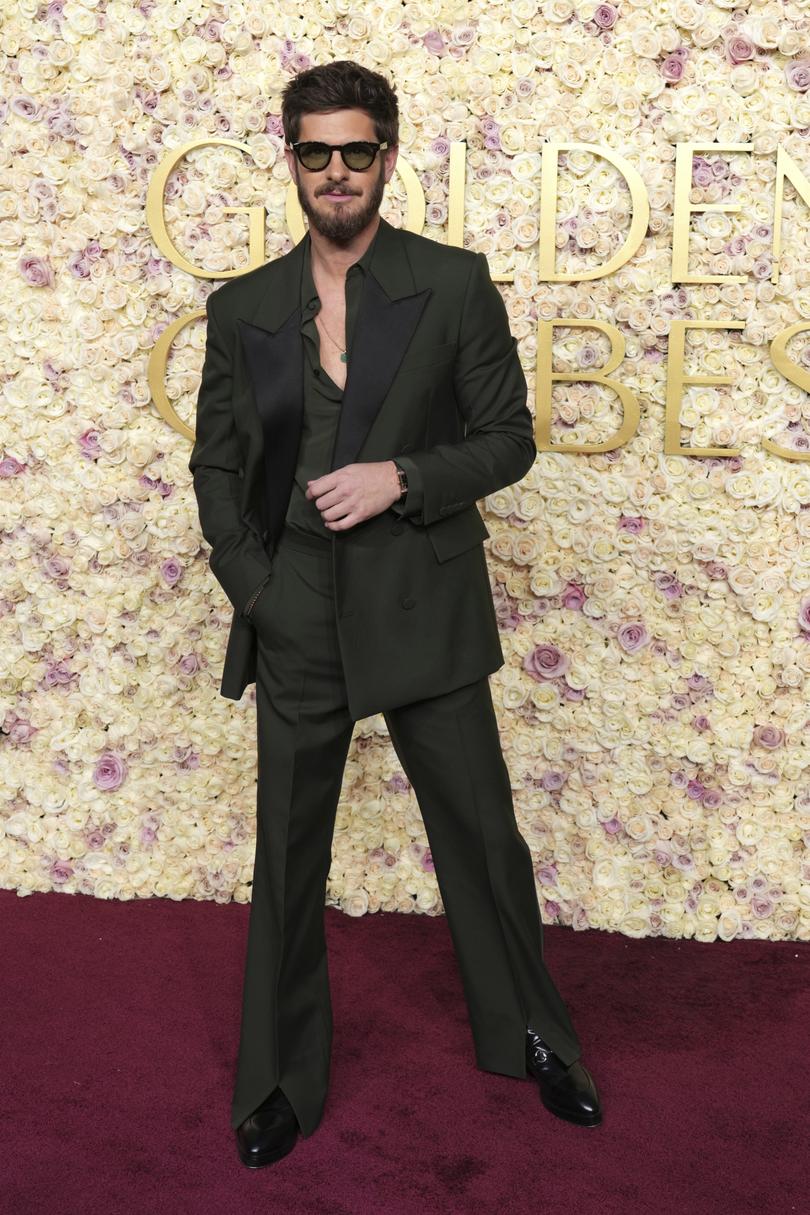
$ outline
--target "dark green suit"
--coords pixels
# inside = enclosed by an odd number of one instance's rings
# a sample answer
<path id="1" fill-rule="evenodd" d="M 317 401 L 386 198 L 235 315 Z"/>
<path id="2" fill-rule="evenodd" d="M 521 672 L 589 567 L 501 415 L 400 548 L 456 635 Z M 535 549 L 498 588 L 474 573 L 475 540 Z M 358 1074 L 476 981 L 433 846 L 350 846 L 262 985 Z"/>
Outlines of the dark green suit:
<path id="1" fill-rule="evenodd" d="M 256 680 L 258 740 L 257 846 L 245 975 L 239 1060 L 231 1117 L 234 1128 L 280 1083 L 308 1135 L 320 1121 L 326 1096 L 332 1031 L 323 914 L 335 813 L 354 721 L 383 711 L 393 745 L 419 802 L 461 971 L 479 1066 L 515 1076 L 524 1076 L 524 1032 L 529 1022 L 567 1063 L 581 1054 L 576 1033 L 542 960 L 542 931 L 529 849 L 518 831 L 487 678 L 503 661 L 482 540 L 488 535 L 476 500 L 522 478 L 537 454 L 525 382 L 503 303 L 483 256 L 396 229 L 381 218 L 372 247 L 346 274 L 348 374 L 344 392 L 331 383 L 338 415 L 329 416 L 329 388 L 312 396 L 316 368 L 304 355 L 303 278 L 309 235 L 285 256 L 225 284 L 209 296 L 206 353 L 197 408 L 197 434 L 190 462 L 211 568 L 235 609 L 220 692 L 236 699 Z M 409 489 L 403 502 L 343 532 L 318 534 L 317 510 L 300 495 L 303 479 L 350 463 L 394 459 L 407 470 Z M 334 434 L 329 467 L 316 468 L 325 450 L 321 427 Z M 266 581 L 248 617 L 242 611 Z"/>
<path id="2" fill-rule="evenodd" d="M 394 228 L 381 218 L 370 273 L 360 307 L 331 469 L 356 461 L 398 460 L 408 473 L 407 526 L 392 533 L 392 513 L 385 512 L 333 537 L 338 628 L 351 710 L 355 719 L 469 682 L 502 666 L 503 659 L 482 542 L 489 534 L 475 502 L 524 476 L 536 457 L 532 418 L 526 402 L 526 384 L 500 292 L 490 279 L 485 257 Z M 270 551 L 282 525 L 289 498 L 301 431 L 303 360 L 298 306 L 303 240 L 289 253 L 216 289 L 207 299 L 208 339 L 197 409 L 197 435 L 190 461 L 203 534 L 211 546 L 210 567 L 235 609 L 220 692 L 238 700 L 256 671 L 256 636 L 241 610 L 270 568 Z"/>

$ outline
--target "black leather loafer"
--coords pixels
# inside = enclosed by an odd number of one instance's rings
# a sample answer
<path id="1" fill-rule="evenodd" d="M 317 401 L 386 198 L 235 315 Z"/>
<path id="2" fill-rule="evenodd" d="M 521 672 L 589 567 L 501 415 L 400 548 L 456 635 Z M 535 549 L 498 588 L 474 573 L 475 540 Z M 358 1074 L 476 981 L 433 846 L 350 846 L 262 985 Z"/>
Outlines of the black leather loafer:
<path id="1" fill-rule="evenodd" d="M 300 1128 L 292 1106 L 278 1086 L 254 1112 L 241 1123 L 236 1130 L 237 1147 L 241 1161 L 250 1168 L 258 1168 L 277 1161 L 290 1152 L 296 1143 Z"/>
<path id="2" fill-rule="evenodd" d="M 563 1119 L 583 1126 L 594 1126 L 601 1123 L 602 1115 L 597 1090 L 591 1074 L 578 1059 L 567 1067 L 534 1030 L 527 1026 L 526 1047 L 526 1064 L 528 1073 L 538 1081 L 542 1103 L 550 1112 Z"/>

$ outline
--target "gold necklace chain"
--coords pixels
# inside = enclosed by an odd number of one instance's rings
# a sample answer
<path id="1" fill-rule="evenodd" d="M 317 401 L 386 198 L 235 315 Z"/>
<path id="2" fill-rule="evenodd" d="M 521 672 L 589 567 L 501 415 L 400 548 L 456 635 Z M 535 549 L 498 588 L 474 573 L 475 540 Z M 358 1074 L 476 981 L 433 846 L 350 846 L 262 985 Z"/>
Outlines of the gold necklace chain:
<path id="1" fill-rule="evenodd" d="M 346 363 L 346 349 L 340 346 L 331 336 L 326 328 L 322 318 L 320 318 L 321 324 L 327 337 L 328 337 L 340 352 L 342 361 Z M 316 316 L 316 323 L 319 318 Z"/>

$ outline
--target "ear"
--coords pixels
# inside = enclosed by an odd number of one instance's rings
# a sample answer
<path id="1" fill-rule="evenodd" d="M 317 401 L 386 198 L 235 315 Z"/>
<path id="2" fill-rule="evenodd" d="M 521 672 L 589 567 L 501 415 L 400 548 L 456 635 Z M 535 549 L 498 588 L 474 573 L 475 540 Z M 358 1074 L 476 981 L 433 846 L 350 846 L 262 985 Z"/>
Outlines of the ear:
<path id="1" fill-rule="evenodd" d="M 285 149 L 285 153 L 288 159 L 288 169 L 290 177 L 297 190 L 301 188 L 300 176 L 303 172 L 300 165 L 297 160 L 295 153 Z"/>
<path id="2" fill-rule="evenodd" d="M 384 173 L 386 184 L 390 181 L 393 175 L 398 156 L 399 145 L 397 144 L 384 151 L 385 163 Z"/>

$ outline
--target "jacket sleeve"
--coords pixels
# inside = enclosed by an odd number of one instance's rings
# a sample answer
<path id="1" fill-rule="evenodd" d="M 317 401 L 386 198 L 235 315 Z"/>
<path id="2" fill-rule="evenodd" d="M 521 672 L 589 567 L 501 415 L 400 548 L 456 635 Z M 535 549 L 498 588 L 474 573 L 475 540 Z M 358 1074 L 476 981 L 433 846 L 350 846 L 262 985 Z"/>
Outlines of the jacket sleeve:
<path id="1" fill-rule="evenodd" d="M 256 588 L 270 572 L 271 560 L 259 538 L 242 519 L 240 504 L 242 481 L 242 467 L 232 411 L 232 354 L 227 347 L 213 309 L 211 292 L 206 301 L 207 330 L 204 361 L 196 408 L 196 434 L 188 466 L 193 475 L 193 487 L 197 501 L 201 531 L 211 548 L 209 563 L 211 570 L 235 609 L 241 613 Z"/>
<path id="2" fill-rule="evenodd" d="M 445 443 L 394 457 L 407 474 L 408 490 L 402 503 L 393 503 L 392 512 L 421 524 L 429 524 L 464 509 L 483 497 L 521 479 L 533 465 L 537 453 L 533 419 L 527 404 L 527 385 L 501 294 L 490 276 L 486 255 L 479 253 L 474 256 L 462 306 L 454 379 L 454 393 L 465 422 L 464 437 L 460 443 Z"/>

